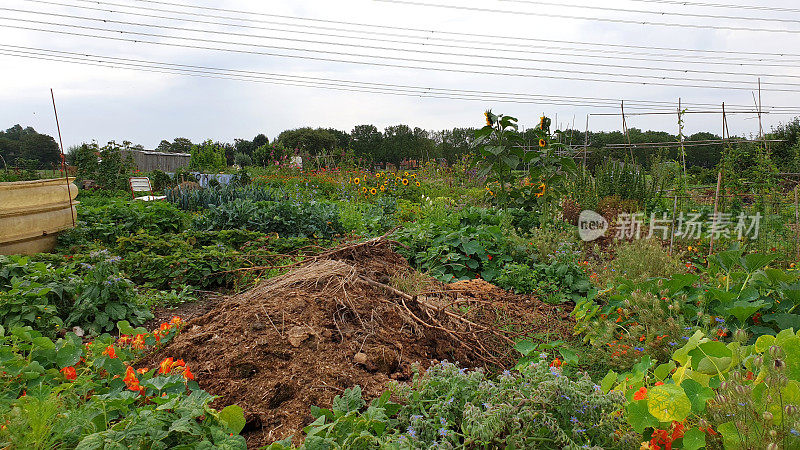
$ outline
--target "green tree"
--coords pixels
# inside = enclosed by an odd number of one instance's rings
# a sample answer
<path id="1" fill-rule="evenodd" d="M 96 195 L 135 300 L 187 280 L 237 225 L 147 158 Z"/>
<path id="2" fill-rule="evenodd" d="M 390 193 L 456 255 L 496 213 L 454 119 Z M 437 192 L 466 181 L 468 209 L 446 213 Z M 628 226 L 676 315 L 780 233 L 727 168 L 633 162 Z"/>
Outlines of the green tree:
<path id="1" fill-rule="evenodd" d="M 276 140 L 286 148 L 291 150 L 296 149 L 306 152 L 312 155 L 316 155 L 324 151 L 330 152 L 337 147 L 337 137 L 329 131 L 321 128 L 313 129 L 309 127 L 305 127 L 292 130 L 283 131 Z"/>
<path id="2" fill-rule="evenodd" d="M 211 139 L 200 144 L 192 146 L 191 153 L 190 168 L 203 171 L 217 172 L 223 170 L 227 167 L 226 150 L 220 143 L 214 143 Z"/>

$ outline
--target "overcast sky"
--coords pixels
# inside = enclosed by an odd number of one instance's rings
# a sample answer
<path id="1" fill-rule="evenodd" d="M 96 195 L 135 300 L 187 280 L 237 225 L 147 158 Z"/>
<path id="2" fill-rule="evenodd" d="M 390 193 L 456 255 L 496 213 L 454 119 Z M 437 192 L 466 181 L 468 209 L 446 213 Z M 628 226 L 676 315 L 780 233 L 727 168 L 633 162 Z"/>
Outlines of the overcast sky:
<path id="1" fill-rule="evenodd" d="M 670 4 L 670 0 L 550 0 L 550 5 L 526 1 L 481 0 L 412 0 L 415 4 L 367 0 L 171 0 L 155 1 L 129 0 L 5 0 L 0 3 L 0 53 L 0 100 L 0 129 L 19 123 L 56 136 L 49 88 L 55 90 L 65 147 L 91 141 L 128 140 L 153 149 L 161 139 L 180 137 L 229 141 L 264 133 L 271 139 L 285 129 L 306 126 L 332 127 L 349 131 L 357 124 L 373 124 L 380 128 L 401 123 L 430 130 L 482 125 L 482 112 L 488 108 L 518 117 L 522 125 L 535 125 L 541 112 L 558 119 L 558 124 L 584 129 L 588 113 L 618 113 L 617 100 L 626 99 L 626 113 L 637 111 L 635 101 L 672 102 L 657 108 L 676 110 L 678 98 L 691 104 L 752 105 L 759 73 L 764 83 L 762 98 L 764 107 L 800 107 L 800 33 L 800 7 L 795 0 L 737 0 L 739 4 L 785 10 L 697 7 Z M 482 91 L 478 100 L 394 95 L 161 73 L 152 69 L 134 70 L 40 59 L 42 49 L 173 64 L 297 77 L 309 77 L 428 88 Z M 677 115 L 627 116 L 627 126 L 677 132 Z M 694 114 L 685 116 L 686 132 L 707 131 L 721 133 L 722 115 Z M 535 98 L 525 103 L 500 101 L 486 91 L 515 94 L 567 96 L 578 98 L 552 105 Z M 729 127 L 732 134 L 758 133 L 758 121 L 754 114 L 729 115 Z M 592 130 L 622 129 L 621 116 L 592 116 L 588 124 Z M 635 10 L 664 11 L 665 15 L 568 7 L 564 4 Z M 252 14 L 180 8 L 179 3 L 252 12 Z M 765 128 L 792 119 L 792 115 L 764 114 Z M 715 51 L 709 53 L 659 50 L 654 47 Z M 668 27 L 640 22 L 678 23 L 696 27 Z M 746 17 L 750 20 L 690 16 L 686 14 Z M 11 51 L 27 51 L 35 59 L 7 55 Z M 588 97 L 612 100 L 586 106 Z M 74 34 L 91 34 L 124 40 L 102 39 Z M 381 26 L 369 28 L 326 21 Z M 185 46 L 213 47 L 229 51 L 189 48 Z M 643 85 L 645 81 L 682 86 Z M 378 66 L 374 64 L 417 66 L 413 68 Z M 24 27 L 58 31 L 54 33 L 13 27 Z M 583 20 L 574 16 L 618 21 Z M 690 107 L 691 111 L 718 107 Z"/>

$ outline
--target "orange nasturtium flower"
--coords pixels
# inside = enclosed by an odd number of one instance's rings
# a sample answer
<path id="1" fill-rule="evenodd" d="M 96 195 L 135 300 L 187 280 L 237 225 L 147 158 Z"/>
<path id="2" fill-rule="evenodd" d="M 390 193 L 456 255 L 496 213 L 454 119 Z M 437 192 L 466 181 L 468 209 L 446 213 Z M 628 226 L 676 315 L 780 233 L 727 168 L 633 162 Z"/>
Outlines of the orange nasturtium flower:
<path id="1" fill-rule="evenodd" d="M 137 392 L 142 392 L 145 390 L 139 385 L 139 381 L 136 375 L 136 371 L 129 365 L 126 370 L 126 374 L 123 380 L 129 390 Z"/>
<path id="2" fill-rule="evenodd" d="M 161 362 L 159 370 L 158 368 L 158 373 L 169 373 L 169 372 L 172 368 L 172 358 L 166 358 L 162 361 Z"/>
<path id="3" fill-rule="evenodd" d="M 563 364 L 561 360 L 558 358 L 556 358 L 551 362 L 550 367 L 561 367 L 562 363 Z"/>
<path id="4" fill-rule="evenodd" d="M 642 387 L 634 394 L 633 399 L 637 401 L 645 399 L 647 395 L 647 389 L 644 387 Z"/>
<path id="5" fill-rule="evenodd" d="M 184 370 L 183 371 L 183 377 L 187 380 L 194 380 L 194 376 L 191 372 L 189 366 L 185 366 Z"/>
<path id="6" fill-rule="evenodd" d="M 103 352 L 103 354 L 108 355 L 110 359 L 111 358 L 117 358 L 114 347 L 113 345 L 107 347 L 106 348 Z"/>
<path id="7" fill-rule="evenodd" d="M 64 375 L 67 380 L 72 381 L 76 379 L 77 377 L 76 371 L 75 367 L 71 366 L 67 367 L 65 367 L 60 370 Z"/>

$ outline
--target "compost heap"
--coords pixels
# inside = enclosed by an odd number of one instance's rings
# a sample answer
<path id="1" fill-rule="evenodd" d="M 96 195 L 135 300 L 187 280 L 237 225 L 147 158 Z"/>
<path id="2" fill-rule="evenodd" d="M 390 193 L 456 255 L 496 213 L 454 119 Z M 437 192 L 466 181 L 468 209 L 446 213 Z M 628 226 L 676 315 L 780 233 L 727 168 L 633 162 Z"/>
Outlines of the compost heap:
<path id="1" fill-rule="evenodd" d="M 358 384 L 368 400 L 382 394 L 389 380 L 408 381 L 413 376 L 412 364 L 418 363 L 423 370 L 435 361 L 448 360 L 469 367 L 506 367 L 515 361 L 511 343 L 518 336 L 546 332 L 564 336 L 572 334 L 567 313 L 527 296 L 515 296 L 479 279 L 446 285 L 431 280 L 422 294 L 411 296 L 388 286 L 393 279 L 412 272 L 406 260 L 390 249 L 394 242 L 380 238 L 362 243 L 349 245 L 315 257 L 285 275 L 264 281 L 245 293 L 222 300 L 214 310 L 188 322 L 183 332 L 166 347 L 142 362 L 153 368 L 166 356 L 184 359 L 190 366 L 202 388 L 220 397 L 213 406 L 239 405 L 245 409 L 247 422 L 243 434 L 252 448 L 294 435 L 299 441 L 302 427 L 311 422 L 310 405 L 330 407 L 333 397 Z"/>

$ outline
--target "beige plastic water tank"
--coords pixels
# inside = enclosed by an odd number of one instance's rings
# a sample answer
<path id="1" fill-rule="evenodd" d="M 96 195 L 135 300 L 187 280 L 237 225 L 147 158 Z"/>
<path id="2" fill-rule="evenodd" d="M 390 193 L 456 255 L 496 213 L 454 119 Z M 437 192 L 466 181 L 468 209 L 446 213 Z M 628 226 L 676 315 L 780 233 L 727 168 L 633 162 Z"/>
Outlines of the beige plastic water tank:
<path id="1" fill-rule="evenodd" d="M 64 178 L 18 182 L 0 183 L 0 254 L 32 254 L 50 251 L 55 247 L 57 233 L 73 226 L 73 220 L 77 218 L 74 200 L 79 190 L 71 177 L 68 185 Z"/>

